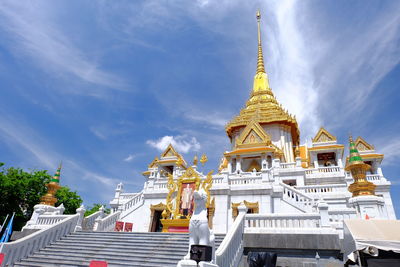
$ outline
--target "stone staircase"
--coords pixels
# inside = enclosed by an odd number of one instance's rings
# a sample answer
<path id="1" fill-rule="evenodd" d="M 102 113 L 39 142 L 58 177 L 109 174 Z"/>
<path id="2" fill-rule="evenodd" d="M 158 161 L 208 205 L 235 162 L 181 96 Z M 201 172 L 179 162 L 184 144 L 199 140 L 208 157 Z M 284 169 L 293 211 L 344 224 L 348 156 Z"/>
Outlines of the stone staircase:
<path id="1" fill-rule="evenodd" d="M 28 267 L 32 266 L 51 267 L 56 266 L 60 267 L 63 266 L 88 267 L 91 260 L 102 260 L 107 261 L 109 267 L 116 266 L 140 266 L 163 267 L 176 266 L 177 262 L 188 252 L 188 234 L 156 233 L 138 233 L 116 232 L 99 232 L 83 231 L 73 233 L 55 242 L 24 259 L 14 264 L 14 266 L 21 266 Z M 220 245 L 225 235 L 220 234 L 216 234 L 216 249 Z"/>

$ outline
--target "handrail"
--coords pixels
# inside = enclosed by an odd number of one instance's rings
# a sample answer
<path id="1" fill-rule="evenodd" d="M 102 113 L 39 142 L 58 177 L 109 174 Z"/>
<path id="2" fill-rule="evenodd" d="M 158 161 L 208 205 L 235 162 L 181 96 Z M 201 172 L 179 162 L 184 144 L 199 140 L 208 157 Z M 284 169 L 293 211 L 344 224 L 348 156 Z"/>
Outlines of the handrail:
<path id="1" fill-rule="evenodd" d="M 5 266 L 13 264 L 13 263 L 22 259 L 43 248 L 49 244 L 58 240 L 62 237 L 74 232 L 76 225 L 77 225 L 80 214 L 77 214 L 69 216 L 65 219 L 53 225 L 46 229 L 43 229 L 20 239 L 12 242 L 7 243 L 3 243 L 0 248 L 0 252 L 5 254 L 5 257 L 1 266 Z"/>
<path id="2" fill-rule="evenodd" d="M 289 202 L 294 205 L 301 210 L 305 212 L 312 212 L 313 206 L 315 205 L 314 200 L 314 199 L 302 192 L 298 190 L 291 186 L 287 185 L 284 183 L 280 182 L 279 184 L 283 187 L 283 199 L 288 202 Z"/>
<path id="3" fill-rule="evenodd" d="M 245 227 L 248 228 L 320 228 L 321 224 L 321 214 L 316 213 L 301 214 L 297 213 L 289 214 L 246 214 L 245 219 Z"/>
<path id="4" fill-rule="evenodd" d="M 243 241 L 244 225 L 244 221 L 246 213 L 239 213 L 238 217 L 235 219 L 234 223 L 218 248 L 216 252 L 216 262 L 218 266 L 229 267 L 237 267 L 243 252 Z"/>
<path id="5" fill-rule="evenodd" d="M 140 201 L 143 197 L 143 191 L 142 191 L 139 193 L 134 197 L 127 202 L 123 204 L 123 211 L 127 210 L 133 206 Z"/>
<path id="6" fill-rule="evenodd" d="M 116 222 L 120 217 L 121 212 L 119 211 L 116 212 L 105 217 L 101 219 L 99 218 L 95 220 L 95 225 L 94 223 L 93 231 L 106 231 L 111 230 L 114 226 Z"/>
<path id="7" fill-rule="evenodd" d="M 92 230 L 94 226 L 95 222 L 95 220 L 104 215 L 104 210 L 100 210 L 84 218 L 82 225 L 82 229 L 85 230 Z"/>

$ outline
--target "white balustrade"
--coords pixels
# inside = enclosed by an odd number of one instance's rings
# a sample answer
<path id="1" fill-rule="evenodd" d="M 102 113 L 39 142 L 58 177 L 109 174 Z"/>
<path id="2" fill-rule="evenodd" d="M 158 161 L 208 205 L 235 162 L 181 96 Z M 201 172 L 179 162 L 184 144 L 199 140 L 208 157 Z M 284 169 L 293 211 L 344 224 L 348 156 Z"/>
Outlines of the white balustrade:
<path id="1" fill-rule="evenodd" d="M 229 230 L 227 234 L 218 248 L 216 252 L 216 262 L 218 266 L 229 267 L 237 267 L 243 253 L 243 241 L 244 225 L 244 221 L 246 213 L 244 212 L 239 212 L 239 214 L 235 220 L 232 226 Z"/>
<path id="2" fill-rule="evenodd" d="M 125 211 L 130 209 L 137 205 L 138 203 L 143 202 L 143 191 L 139 193 L 133 198 L 127 202 L 123 204 L 123 209 L 121 210 Z"/>
<path id="3" fill-rule="evenodd" d="M 262 180 L 261 176 L 253 176 L 251 177 L 241 177 L 229 178 L 229 184 L 232 185 L 239 185 L 254 184 L 258 184 L 262 182 Z"/>
<path id="4" fill-rule="evenodd" d="M 368 181 L 374 182 L 378 181 L 382 181 L 381 180 L 383 177 L 381 175 L 377 174 L 370 174 L 366 175 L 367 182 Z"/>
<path id="5" fill-rule="evenodd" d="M 52 225 L 57 223 L 71 216 L 72 215 L 40 215 L 38 218 L 36 225 L 39 226 L 48 225 Z"/>
<path id="6" fill-rule="evenodd" d="M 82 227 L 84 231 L 85 230 L 93 230 L 94 224 L 95 224 L 95 220 L 99 218 L 103 218 L 104 216 L 104 210 L 102 209 L 84 218 Z"/>
<path id="7" fill-rule="evenodd" d="M 224 183 L 224 177 L 213 177 L 213 185 L 216 184 L 220 184 Z"/>
<path id="8" fill-rule="evenodd" d="M 297 213 L 293 214 L 262 214 L 264 215 L 256 214 L 246 214 L 245 219 L 245 227 L 248 228 L 309 228 L 320 228 L 321 224 L 320 219 L 320 214 L 316 213 L 304 214 L 300 214 Z"/>
<path id="9" fill-rule="evenodd" d="M 93 231 L 108 231 L 112 230 L 115 226 L 115 224 L 118 220 L 120 217 L 121 213 L 122 212 L 118 211 L 105 217 L 100 219 L 101 218 L 96 219 L 95 222 L 93 229 Z"/>
<path id="10" fill-rule="evenodd" d="M 306 195 L 300 191 L 292 187 L 281 182 L 279 183 L 283 188 L 283 200 L 284 200 L 305 212 L 312 212 L 315 205 L 314 199 Z"/>
<path id="11" fill-rule="evenodd" d="M 310 194 L 321 193 L 327 193 L 344 192 L 348 192 L 346 184 L 334 184 L 332 185 L 318 185 L 300 186 L 296 186 L 295 188 L 300 191 L 304 193 Z"/>
<path id="12" fill-rule="evenodd" d="M 43 229 L 27 236 L 12 242 L 6 243 L 2 243 L 0 249 L 0 253 L 4 253 L 5 257 L 3 261 L 4 266 L 10 266 L 15 262 L 32 254 L 37 251 L 67 235 L 73 232 L 77 224 L 79 217 L 79 213 L 74 215 L 66 215 L 67 217 L 63 220 L 53 225 L 46 229 Z"/>
<path id="13" fill-rule="evenodd" d="M 156 181 L 158 182 L 154 182 L 154 189 L 166 189 L 167 187 L 167 181 Z"/>
<path id="14" fill-rule="evenodd" d="M 123 200 L 127 200 L 131 199 L 137 195 L 137 193 L 121 193 L 120 195 L 120 199 Z"/>
<path id="15" fill-rule="evenodd" d="M 312 169 L 309 169 L 305 170 L 306 177 L 309 178 L 319 176 L 344 176 L 344 170 L 341 168 L 337 166 L 330 166 L 326 167 L 320 167 Z"/>
<path id="16" fill-rule="evenodd" d="M 280 163 L 280 168 L 283 169 L 289 169 L 296 168 L 296 162 L 292 162 L 290 163 Z"/>

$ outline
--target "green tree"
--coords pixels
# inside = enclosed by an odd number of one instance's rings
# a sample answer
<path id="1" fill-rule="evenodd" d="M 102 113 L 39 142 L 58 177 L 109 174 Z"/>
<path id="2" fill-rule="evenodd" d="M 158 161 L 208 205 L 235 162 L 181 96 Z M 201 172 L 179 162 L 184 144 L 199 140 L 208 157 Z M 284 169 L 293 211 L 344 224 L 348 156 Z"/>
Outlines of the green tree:
<path id="1" fill-rule="evenodd" d="M 10 215 L 15 211 L 14 230 L 19 230 L 24 225 L 27 220 L 29 220 L 33 211 L 33 207 L 40 202 L 40 197 L 44 195 L 47 191 L 45 184 L 50 181 L 51 177 L 45 170 L 35 170 L 28 172 L 26 172 L 19 168 L 12 168 L 14 167 L 7 168 L 3 167 L 5 163 L 0 163 L 0 220 L 2 223 L 8 213 Z"/>
<path id="2" fill-rule="evenodd" d="M 82 199 L 81 198 L 77 193 L 76 191 L 70 191 L 69 187 L 64 186 L 59 189 L 56 194 L 57 201 L 55 205 L 56 206 L 63 204 L 65 209 L 64 214 L 74 214 L 76 213 L 76 209 L 79 208 L 82 203 Z"/>
<path id="3" fill-rule="evenodd" d="M 84 216 L 86 217 L 98 211 L 102 205 L 103 206 L 106 207 L 106 205 L 105 204 L 101 204 L 95 203 L 97 204 L 93 204 L 93 206 L 89 206 L 86 211 Z M 107 214 L 111 213 L 109 208 L 105 208 L 104 212 Z"/>

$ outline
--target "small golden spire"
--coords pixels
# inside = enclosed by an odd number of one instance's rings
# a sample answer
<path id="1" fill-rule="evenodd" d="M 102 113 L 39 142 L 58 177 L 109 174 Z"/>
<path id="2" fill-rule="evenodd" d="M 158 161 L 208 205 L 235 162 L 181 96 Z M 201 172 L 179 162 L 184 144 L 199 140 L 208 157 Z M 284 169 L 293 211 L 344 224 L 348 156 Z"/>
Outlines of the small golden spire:
<path id="1" fill-rule="evenodd" d="M 197 166 L 198 162 L 198 158 L 196 154 L 193 159 L 193 165 L 196 166 Z"/>
<path id="2" fill-rule="evenodd" d="M 204 167 L 204 165 L 208 160 L 207 156 L 205 155 L 207 154 L 203 154 L 201 157 L 200 161 L 203 167 Z"/>
<path id="3" fill-rule="evenodd" d="M 263 57 L 261 40 L 260 23 L 261 15 L 259 9 L 256 14 L 257 21 L 258 27 L 258 52 L 257 67 L 256 74 L 261 73 L 265 73 L 265 70 Z"/>

